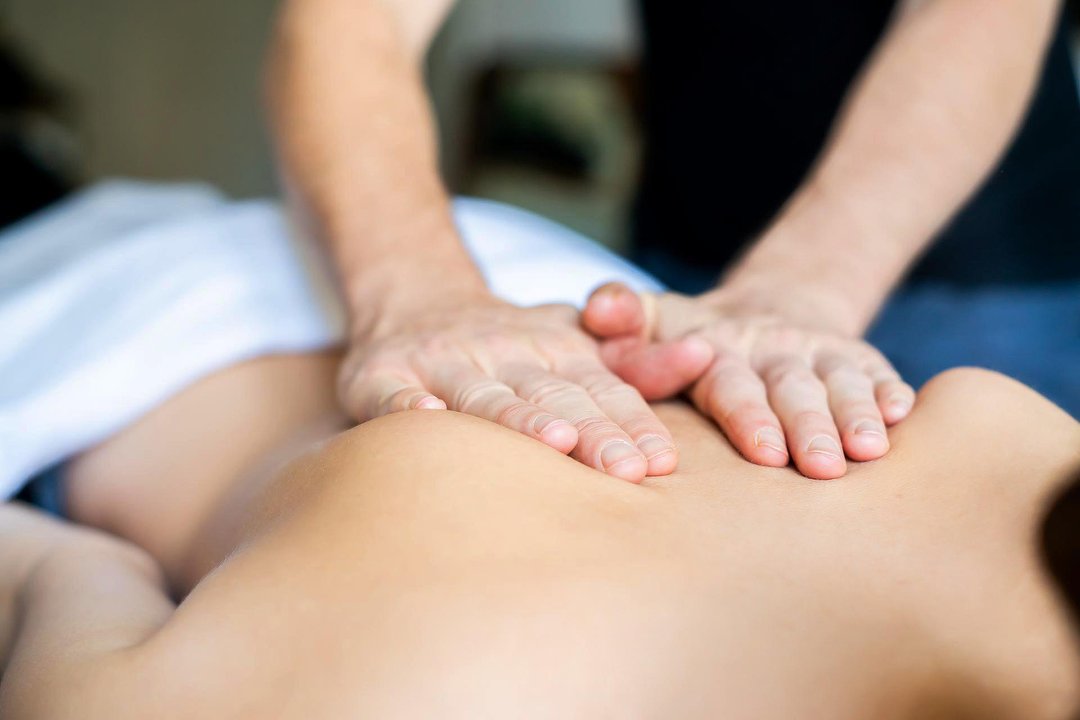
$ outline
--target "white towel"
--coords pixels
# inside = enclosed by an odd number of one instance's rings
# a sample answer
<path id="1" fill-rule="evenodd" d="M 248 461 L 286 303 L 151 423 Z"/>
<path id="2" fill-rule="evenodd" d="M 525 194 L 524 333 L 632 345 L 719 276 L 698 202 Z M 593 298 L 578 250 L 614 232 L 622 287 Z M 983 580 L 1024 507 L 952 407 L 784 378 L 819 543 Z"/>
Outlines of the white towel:
<path id="1" fill-rule="evenodd" d="M 343 313 L 322 260 L 311 245 L 296 238 L 279 206 L 269 201 L 230 202 L 204 185 L 150 185 L 115 180 L 91 188 L 0 233 L 0 497 L 11 497 L 32 475 L 107 438 L 177 392 L 211 372 L 259 355 L 324 349 L 341 342 Z M 660 285 L 636 268 L 575 233 L 523 211 L 491 202 L 461 199 L 455 202 L 455 216 L 467 245 L 496 294 L 519 305 L 565 302 L 580 306 L 595 286 L 616 278 L 638 289 L 658 290 Z"/>

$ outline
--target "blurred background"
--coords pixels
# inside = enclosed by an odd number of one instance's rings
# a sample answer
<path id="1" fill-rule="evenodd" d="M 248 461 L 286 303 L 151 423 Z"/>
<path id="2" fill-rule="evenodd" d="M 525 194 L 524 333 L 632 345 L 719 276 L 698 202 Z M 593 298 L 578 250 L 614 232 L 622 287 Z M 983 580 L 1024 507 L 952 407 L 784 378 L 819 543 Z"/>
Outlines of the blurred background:
<path id="1" fill-rule="evenodd" d="M 5 106 L 3 130 L 19 126 L 22 148 L 10 148 L 77 182 L 118 175 L 150 179 L 202 179 L 237 197 L 270 195 L 278 191 L 260 105 L 260 68 L 278 0 L 78 0 L 0 0 L 0 36 L 16 62 L 40 78 L 43 87 L 20 90 L 34 95 L 37 112 L 16 114 Z M 444 173 L 453 191 L 508 201 L 543 213 L 619 250 L 626 244 L 628 211 L 639 161 L 637 59 L 639 44 L 633 0 L 462 0 L 430 53 L 428 75 L 442 134 Z M 1080 1 L 1069 7 L 1074 19 Z"/>
<path id="2" fill-rule="evenodd" d="M 675 248 L 670 257 L 647 245 L 649 218 L 635 204 L 643 156 L 640 0 L 459 0 L 428 56 L 427 76 L 440 128 L 443 174 L 452 192 L 510 202 L 561 222 L 618 251 L 629 250 L 631 230 L 635 233 L 634 259 L 671 286 L 693 294 L 713 284 L 718 266 L 698 261 L 705 251 L 734 251 L 746 238 L 739 224 L 761 209 L 727 213 L 723 236 L 682 216 L 686 205 L 708 205 L 716 198 L 714 184 L 685 173 L 709 138 L 665 145 L 692 156 L 673 175 L 653 176 L 653 201 L 664 208 L 651 237 Z M 235 198 L 277 195 L 278 185 L 262 109 L 262 67 L 279 0 L 0 0 L 0 227 L 63 196 L 71 187 L 108 177 L 207 181 Z M 1034 111 L 1014 147 L 1029 142 L 1010 171 L 1007 157 L 971 207 L 962 212 L 956 237 L 939 238 L 909 280 L 884 307 L 867 336 L 916 387 L 943 368 L 971 363 L 1000 370 L 1033 386 L 1080 418 L 1080 346 L 1077 313 L 1075 222 L 1059 222 L 1074 209 L 1076 144 L 1059 153 L 1075 108 L 1064 108 L 1057 126 Z M 673 88 L 691 88 L 689 105 L 673 105 L 692 133 L 707 133 L 729 113 L 734 130 L 701 155 L 711 162 L 733 150 L 723 144 L 739 134 L 739 122 L 777 121 L 772 128 L 785 127 L 784 111 L 813 140 L 813 108 L 771 104 L 767 79 L 726 99 L 712 69 L 672 65 Z M 1068 63 L 1080 64 L 1080 0 L 1067 1 L 1067 27 L 1048 75 L 1063 81 L 1039 100 L 1059 101 L 1069 90 Z M 846 27 L 827 20 L 816 32 L 795 22 L 785 26 L 783 62 L 796 63 L 828 48 L 816 44 L 849 37 Z M 1066 182 L 1049 192 L 1031 170 Z M 760 189 L 727 198 L 741 209 Z M 830 4 L 806 7 L 806 18 L 826 15 Z M 695 42 L 712 41 L 712 28 L 705 27 Z M 754 14 L 793 12 L 798 4 Z M 758 183 L 780 167 L 766 164 Z M 1024 215 L 1001 232 L 1011 213 Z M 755 149 L 742 159 L 760 165 Z M 731 52 L 744 52 L 729 33 Z M 772 193 L 773 177 L 761 187 Z"/>
<path id="3" fill-rule="evenodd" d="M 34 153 L 46 163 L 82 180 L 121 175 L 150 179 L 203 179 L 238 197 L 276 193 L 276 181 L 260 105 L 260 68 L 278 0 L 186 0 L 4 0 L 0 7 L 0 31 L 19 62 L 39 77 L 49 91 L 49 111 L 33 119 Z M 618 245 L 623 234 L 626 201 L 633 185 L 636 149 L 629 90 L 637 44 L 629 0 L 464 0 L 457 8 L 429 57 L 429 76 L 444 141 L 444 172 L 454 191 L 512 201 L 560 219 L 596 238 Z"/>

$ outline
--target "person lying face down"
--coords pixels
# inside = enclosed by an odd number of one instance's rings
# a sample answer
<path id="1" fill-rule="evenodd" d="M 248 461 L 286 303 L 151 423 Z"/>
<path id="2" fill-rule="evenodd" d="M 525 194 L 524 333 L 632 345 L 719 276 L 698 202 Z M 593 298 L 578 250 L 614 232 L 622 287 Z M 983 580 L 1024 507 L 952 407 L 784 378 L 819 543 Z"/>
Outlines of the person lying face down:
<path id="1" fill-rule="evenodd" d="M 184 236 L 144 227 L 176 199 L 138 194 L 138 232 L 88 248 L 87 208 L 105 210 L 115 234 L 122 214 L 107 194 L 76 201 L 76 218 L 51 213 L 44 224 L 52 237 L 66 227 L 82 249 L 78 263 L 99 250 L 112 260 L 87 265 L 121 273 L 89 279 L 68 266 L 29 288 L 78 277 L 71 313 L 111 300 L 126 313 L 100 313 L 95 332 L 124 343 L 80 344 L 79 368 L 146 367 L 151 375 L 96 374 L 91 395 L 114 403 L 66 402 L 53 419 L 65 431 L 104 416 L 121 428 L 67 460 L 61 476 L 70 525 L 49 521 L 15 505 L 0 507 L 0 718 L 469 716 L 814 717 L 1066 717 L 1076 706 L 1077 646 L 1063 606 L 1037 558 L 1036 531 L 1046 508 L 1077 464 L 1078 424 L 1031 391 L 990 372 L 952 371 L 924 387 L 911 418 L 890 431 L 891 453 L 828 484 L 809 480 L 795 470 L 748 464 L 710 421 L 683 403 L 652 404 L 683 456 L 674 473 L 629 484 L 495 424 L 452 412 L 404 412 L 353 428 L 338 407 L 335 384 L 342 358 L 324 333 L 308 333 L 310 300 L 280 235 L 280 218 L 246 205 L 238 218 L 201 195 L 182 201 Z M 231 361 L 184 384 L 171 375 L 183 353 L 239 339 Z M 126 401 L 136 381 L 184 387 L 119 423 L 111 408 Z M 7 261 L 53 246 L 25 229 L 0 250 Z M 277 352 L 245 343 L 255 329 L 271 332 Z M 260 312 L 265 297 L 276 298 L 272 323 Z M 577 268 L 585 261 L 565 248 L 564 261 Z M 547 308 L 552 317 L 574 318 L 569 308 Z M 192 201 L 208 221 L 191 224 Z"/>
<path id="2" fill-rule="evenodd" d="M 0 509 L 4 635 L 11 637 L 0 688 L 0 715 L 6 718 L 331 718 L 364 717 L 920 718 L 933 717 L 1068 718 L 1080 710 L 1080 645 L 1061 598 L 1040 564 L 1036 539 L 1047 506 L 1073 476 L 1080 461 L 1080 425 L 1026 387 L 984 370 L 952 370 L 922 388 L 912 417 L 891 432 L 892 453 L 825 484 L 792 470 L 747 464 L 709 422 L 681 402 L 654 406 L 680 446 L 683 461 L 674 473 L 635 485 L 610 477 L 497 425 L 456 413 L 402 412 L 345 431 L 334 401 L 335 354 L 265 357 L 240 364 L 195 384 L 70 467 L 68 483 L 72 519 L 136 540 L 154 556 L 93 532 L 57 524 L 11 505 Z"/>

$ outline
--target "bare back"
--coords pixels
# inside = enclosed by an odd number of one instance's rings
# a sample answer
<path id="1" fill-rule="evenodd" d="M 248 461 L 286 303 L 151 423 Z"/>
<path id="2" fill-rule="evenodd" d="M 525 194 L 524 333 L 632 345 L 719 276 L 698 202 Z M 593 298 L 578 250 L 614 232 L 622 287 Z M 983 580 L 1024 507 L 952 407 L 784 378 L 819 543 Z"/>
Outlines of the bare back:
<path id="1" fill-rule="evenodd" d="M 939 377 L 923 390 L 915 415 L 892 432 L 893 452 L 837 481 L 809 481 L 792 471 L 754 467 L 738 457 L 711 425 L 681 404 L 660 408 L 683 453 L 679 472 L 639 488 L 602 475 L 527 439 L 485 422 L 450 413 L 416 412 L 387 417 L 347 432 L 289 465 L 245 520 L 242 547 L 196 589 L 161 632 L 141 648 L 143 680 L 199 717 L 511 716 L 518 717 L 1066 717 L 1076 709 L 1080 663 L 1071 625 L 1037 559 L 1036 531 L 1046 504 L 1077 465 L 1080 434 L 1076 422 L 1024 387 L 983 371 L 959 371 Z M 177 677 L 203 677 L 196 700 Z"/>

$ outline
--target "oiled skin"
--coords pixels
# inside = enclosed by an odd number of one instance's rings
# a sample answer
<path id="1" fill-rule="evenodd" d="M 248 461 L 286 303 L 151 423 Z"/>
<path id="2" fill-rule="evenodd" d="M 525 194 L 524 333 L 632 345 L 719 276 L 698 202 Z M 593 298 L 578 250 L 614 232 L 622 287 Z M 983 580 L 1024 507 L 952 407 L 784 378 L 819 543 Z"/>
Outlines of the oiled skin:
<path id="1" fill-rule="evenodd" d="M 104 717 L 248 718 L 447 717 L 839 718 L 934 717 L 1064 718 L 1076 710 L 1080 661 L 1070 624 L 1037 560 L 1036 530 L 1045 505 L 1080 461 L 1078 424 L 1025 387 L 983 371 L 954 371 L 927 384 L 912 417 L 892 431 L 890 455 L 829 482 L 807 480 L 792 470 L 755 467 L 738 457 L 713 426 L 682 404 L 659 408 L 681 447 L 678 472 L 638 487 L 597 473 L 529 439 L 464 415 L 426 411 L 390 416 L 343 433 L 294 460 L 281 473 L 245 471 L 206 495 L 242 498 L 207 511 L 199 524 L 231 527 L 241 546 L 192 592 L 175 614 L 133 647 L 98 658 L 84 690 Z M 238 541 L 174 543 L 153 538 L 153 522 L 108 507 L 96 494 L 109 458 L 124 455 L 116 445 L 86 459 L 73 480 L 73 505 L 91 520 L 95 508 L 112 528 L 149 539 L 178 587 L 197 565 L 218 563 Z M 285 441 L 334 423 L 312 405 Z M 143 514 L 159 512 L 148 493 Z M 191 462 L 214 465 L 208 454 Z"/>

